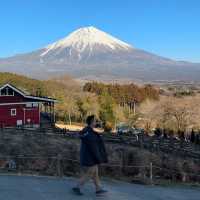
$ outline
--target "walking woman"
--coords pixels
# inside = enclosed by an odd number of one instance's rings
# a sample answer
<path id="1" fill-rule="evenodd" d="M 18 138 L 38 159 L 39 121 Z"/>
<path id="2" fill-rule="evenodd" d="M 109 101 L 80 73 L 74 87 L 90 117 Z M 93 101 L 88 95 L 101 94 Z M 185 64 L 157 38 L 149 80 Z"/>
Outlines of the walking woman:
<path id="1" fill-rule="evenodd" d="M 81 190 L 83 186 L 90 178 L 93 180 L 96 190 L 96 194 L 99 195 L 107 192 L 108 191 L 102 189 L 100 182 L 98 169 L 100 164 L 102 163 L 106 163 L 108 161 L 104 143 L 100 134 L 95 131 L 94 128 L 96 126 L 96 122 L 94 114 L 90 116 L 88 116 L 86 121 L 87 125 L 80 133 L 81 142 L 80 155 L 80 162 L 82 170 L 82 175 L 78 182 L 77 186 L 73 188 L 73 192 L 78 195 L 83 195 L 82 191 Z"/>

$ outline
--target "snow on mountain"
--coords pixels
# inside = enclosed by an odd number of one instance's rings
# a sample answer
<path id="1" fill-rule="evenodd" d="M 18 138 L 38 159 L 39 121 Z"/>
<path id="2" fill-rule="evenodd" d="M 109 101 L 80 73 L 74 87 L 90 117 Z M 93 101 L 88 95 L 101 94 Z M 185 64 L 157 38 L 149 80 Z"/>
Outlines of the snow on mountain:
<path id="1" fill-rule="evenodd" d="M 48 54 L 49 52 L 57 50 L 61 50 L 67 48 L 72 48 L 78 52 L 84 52 L 88 48 L 91 52 L 95 46 L 100 45 L 98 46 L 103 46 L 108 48 L 111 50 L 127 50 L 132 49 L 134 48 L 130 45 L 98 29 L 94 27 L 90 26 L 91 27 L 87 27 L 81 28 L 73 32 L 68 36 L 52 44 L 48 45 L 45 49 L 45 50 L 41 55 L 42 57 Z"/>

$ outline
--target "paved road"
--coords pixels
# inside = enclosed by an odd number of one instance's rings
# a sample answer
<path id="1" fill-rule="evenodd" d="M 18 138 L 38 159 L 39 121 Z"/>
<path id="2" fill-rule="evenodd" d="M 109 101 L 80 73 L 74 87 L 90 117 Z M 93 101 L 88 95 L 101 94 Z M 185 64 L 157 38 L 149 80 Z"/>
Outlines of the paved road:
<path id="1" fill-rule="evenodd" d="M 104 181 L 104 187 L 110 191 L 106 196 L 102 197 L 95 197 L 93 189 L 90 184 L 86 185 L 84 189 L 85 196 L 80 197 L 74 196 L 70 189 L 74 185 L 76 180 L 73 178 L 67 178 L 63 179 L 44 177 L 18 176 L 12 176 L 0 175 L 0 200 L 93 200 L 97 199 L 106 200 L 200 200 L 200 188 L 195 188 L 173 187 L 174 188 L 148 186 L 138 185 L 115 181 Z"/>

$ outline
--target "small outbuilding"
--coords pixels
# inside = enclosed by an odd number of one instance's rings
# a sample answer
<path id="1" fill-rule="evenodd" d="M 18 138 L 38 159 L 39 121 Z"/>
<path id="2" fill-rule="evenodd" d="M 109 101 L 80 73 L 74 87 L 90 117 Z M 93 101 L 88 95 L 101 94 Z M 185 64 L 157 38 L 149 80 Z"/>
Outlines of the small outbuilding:
<path id="1" fill-rule="evenodd" d="M 54 99 L 46 97 L 34 96 L 26 94 L 25 92 L 14 86 L 10 84 L 6 84 L 0 87 L 0 127 L 4 128 L 5 127 L 14 127 L 18 126 L 31 127 L 40 127 L 41 123 L 41 116 L 43 116 L 47 118 L 51 123 L 55 123 L 55 111 L 54 106 L 57 101 Z"/>

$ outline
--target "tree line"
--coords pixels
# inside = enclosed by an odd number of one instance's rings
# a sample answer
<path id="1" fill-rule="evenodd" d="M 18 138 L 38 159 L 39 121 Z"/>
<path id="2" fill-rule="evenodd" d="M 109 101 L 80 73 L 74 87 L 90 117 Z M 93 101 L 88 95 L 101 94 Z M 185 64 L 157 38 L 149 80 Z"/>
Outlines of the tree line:
<path id="1" fill-rule="evenodd" d="M 106 84 L 98 82 L 89 82 L 84 85 L 83 90 L 89 92 L 94 93 L 97 95 L 102 95 L 106 93 L 110 95 L 115 101 L 115 102 L 119 104 L 132 102 L 133 101 L 140 103 L 147 99 L 158 100 L 159 98 L 159 90 L 155 89 L 152 85 L 148 84 L 140 87 L 137 85 L 132 83 L 130 84 Z"/>

